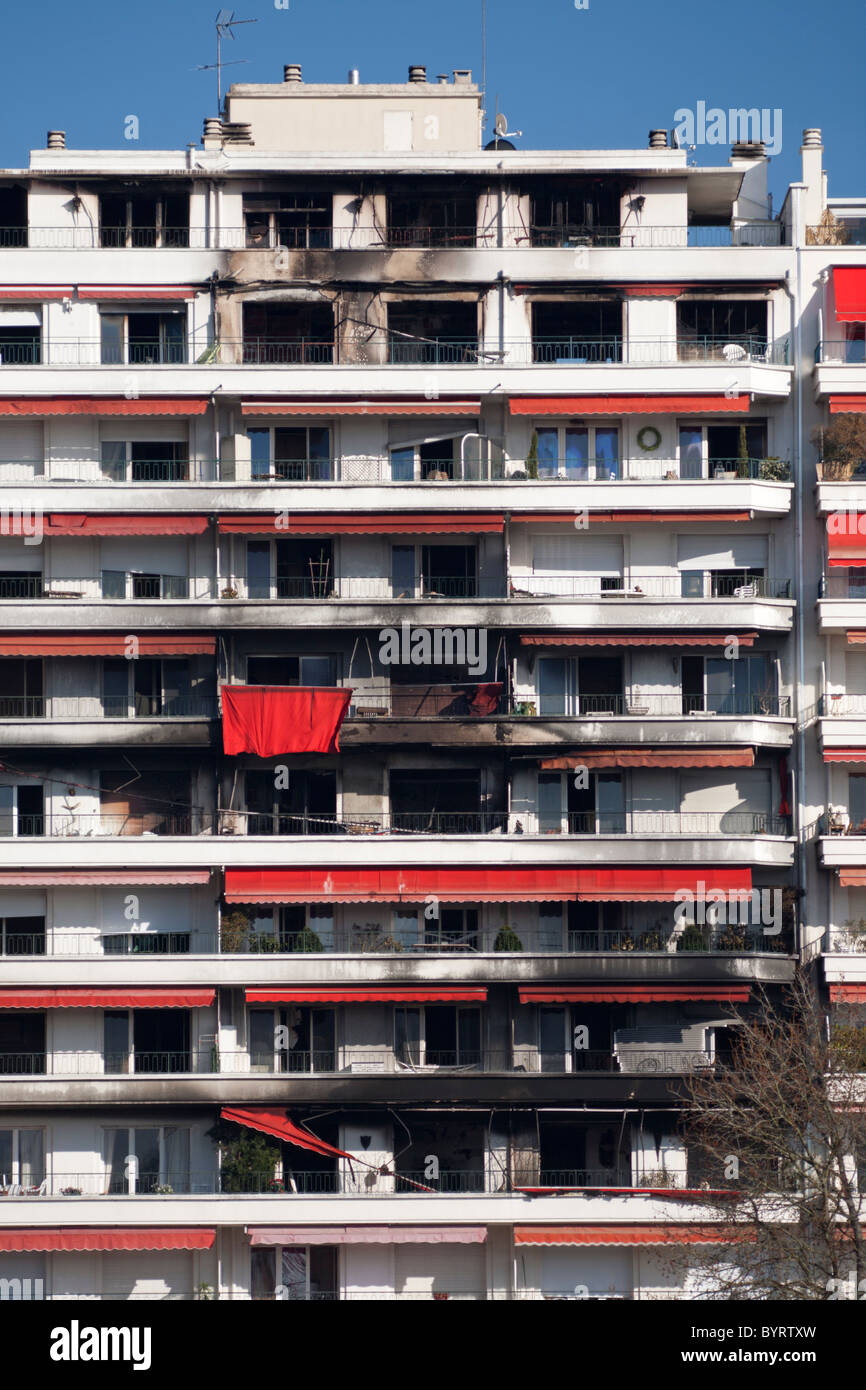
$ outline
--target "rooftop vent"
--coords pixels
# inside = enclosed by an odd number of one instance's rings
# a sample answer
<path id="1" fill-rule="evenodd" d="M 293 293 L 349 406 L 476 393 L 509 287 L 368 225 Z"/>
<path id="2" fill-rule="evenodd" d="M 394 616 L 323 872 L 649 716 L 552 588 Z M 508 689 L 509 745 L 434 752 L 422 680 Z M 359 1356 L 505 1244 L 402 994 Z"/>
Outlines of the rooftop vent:
<path id="1" fill-rule="evenodd" d="M 426 83 L 427 79 L 426 70 L 426 66 L 414 65 L 409 67 L 408 79 L 409 83 Z"/>
<path id="2" fill-rule="evenodd" d="M 437 82 L 441 85 L 447 84 L 449 79 L 447 73 L 441 73 L 437 75 Z"/>
<path id="3" fill-rule="evenodd" d="M 252 133 L 252 127 L 250 123 L 236 122 L 222 122 L 222 135 L 225 142 L 236 144 L 253 144 Z"/>
<path id="4" fill-rule="evenodd" d="M 803 147 L 822 147 L 822 133 L 820 128 L 809 128 L 803 130 Z"/>
<path id="5" fill-rule="evenodd" d="M 300 64 L 288 64 L 284 66 L 284 83 L 298 84 L 302 83 L 302 68 Z"/>
<path id="6" fill-rule="evenodd" d="M 666 129 L 654 129 L 649 132 L 649 148 L 654 149 L 667 148 L 668 136 Z"/>
<path id="7" fill-rule="evenodd" d="M 347 80 L 350 85 L 360 85 L 360 73 L 358 69 L 349 70 Z"/>
<path id="8" fill-rule="evenodd" d="M 470 84 L 472 80 L 472 70 L 453 70 L 453 79 L 455 84 L 463 85 Z"/>
<path id="9" fill-rule="evenodd" d="M 738 141 L 733 144 L 732 149 L 732 157 L 738 158 L 757 159 L 766 157 L 766 151 L 764 141 Z"/>
<path id="10" fill-rule="evenodd" d="M 47 149 L 66 149 L 66 132 L 62 130 L 52 130 L 47 132 Z"/>

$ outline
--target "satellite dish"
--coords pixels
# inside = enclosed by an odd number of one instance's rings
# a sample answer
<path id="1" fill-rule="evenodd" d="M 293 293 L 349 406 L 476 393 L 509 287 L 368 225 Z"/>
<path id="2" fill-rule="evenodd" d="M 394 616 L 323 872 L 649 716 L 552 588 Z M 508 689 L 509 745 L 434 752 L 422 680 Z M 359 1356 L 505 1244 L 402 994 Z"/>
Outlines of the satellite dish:
<path id="1" fill-rule="evenodd" d="M 507 118 L 504 114 L 500 113 L 496 116 L 494 128 L 496 135 L 502 137 L 506 135 L 508 126 Z"/>

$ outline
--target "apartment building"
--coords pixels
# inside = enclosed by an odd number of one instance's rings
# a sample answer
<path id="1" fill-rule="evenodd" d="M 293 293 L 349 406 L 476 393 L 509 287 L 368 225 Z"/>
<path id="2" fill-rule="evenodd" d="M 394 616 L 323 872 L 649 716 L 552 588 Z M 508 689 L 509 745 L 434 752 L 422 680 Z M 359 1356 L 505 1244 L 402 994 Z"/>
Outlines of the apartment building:
<path id="1" fill-rule="evenodd" d="M 311 85 L 289 64 L 282 83 L 237 85 L 186 151 L 78 151 L 56 130 L 26 168 L 0 173 L 0 1192 L 0 1273 L 12 1296 L 56 1298 L 673 1298 L 694 1289 L 669 1261 L 701 1215 L 689 1192 L 725 1183 L 689 1145 L 680 1114 L 687 1071 L 729 1064 L 732 1014 L 790 982 L 799 958 L 812 959 L 829 1005 L 866 998 L 866 570 L 864 478 L 819 456 L 811 431 L 866 409 L 864 200 L 828 200 L 819 131 L 804 132 L 802 177 L 772 216 L 763 147 L 736 145 L 726 167 L 698 167 L 660 131 L 630 151 L 525 151 L 480 141 L 480 93 L 468 71 L 400 83 Z"/>

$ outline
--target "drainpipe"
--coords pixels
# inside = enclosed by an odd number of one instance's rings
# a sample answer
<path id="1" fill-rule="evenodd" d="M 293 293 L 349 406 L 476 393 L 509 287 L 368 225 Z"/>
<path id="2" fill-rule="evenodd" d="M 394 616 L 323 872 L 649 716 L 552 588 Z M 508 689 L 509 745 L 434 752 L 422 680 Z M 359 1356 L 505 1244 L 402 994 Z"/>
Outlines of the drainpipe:
<path id="1" fill-rule="evenodd" d="M 499 341 L 498 346 L 500 363 L 504 361 L 505 353 L 505 332 L 504 317 L 506 286 L 506 276 L 501 269 L 497 274 L 498 297 Z"/>

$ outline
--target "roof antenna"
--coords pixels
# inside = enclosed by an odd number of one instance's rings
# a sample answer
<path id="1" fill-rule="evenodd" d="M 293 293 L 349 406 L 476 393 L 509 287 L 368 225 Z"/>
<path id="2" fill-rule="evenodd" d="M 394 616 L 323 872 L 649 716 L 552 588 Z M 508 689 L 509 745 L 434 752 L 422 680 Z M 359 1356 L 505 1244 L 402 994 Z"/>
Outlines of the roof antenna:
<path id="1" fill-rule="evenodd" d="M 215 69 L 217 73 L 218 97 L 218 104 L 217 111 L 221 113 L 222 105 L 222 70 L 224 66 L 237 65 L 246 63 L 250 60 L 233 60 L 227 63 L 223 63 L 221 55 L 221 46 L 223 37 L 234 39 L 233 28 L 239 25 L 259 22 L 258 19 L 241 20 L 235 18 L 233 11 L 222 9 L 217 14 L 215 22 L 217 41 L 217 64 L 197 65 L 196 70 L 202 71 Z"/>
<path id="2" fill-rule="evenodd" d="M 486 98 L 487 63 L 487 0 L 481 0 L 481 36 L 482 58 L 482 72 L 481 95 L 482 100 L 481 111 L 481 126 L 482 144 L 484 139 L 487 112 L 485 108 Z"/>

